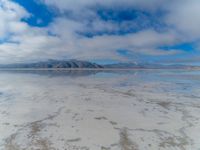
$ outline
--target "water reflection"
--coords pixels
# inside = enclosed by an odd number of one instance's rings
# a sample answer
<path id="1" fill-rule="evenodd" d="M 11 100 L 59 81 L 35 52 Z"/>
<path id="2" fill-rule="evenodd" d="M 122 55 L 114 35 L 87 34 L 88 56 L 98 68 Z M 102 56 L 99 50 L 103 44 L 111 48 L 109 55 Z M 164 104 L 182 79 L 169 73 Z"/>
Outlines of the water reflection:
<path id="1" fill-rule="evenodd" d="M 134 150 L 153 150 L 158 149 L 165 150 L 178 149 L 176 150 L 191 149 L 198 149 L 200 146 L 200 138 L 198 132 L 200 129 L 200 83 L 198 71 L 172 70 L 73 70 L 8 70 L 0 71 L 0 150 L 19 150 L 23 149 L 30 150 L 52 150 L 56 149 L 61 150 L 65 149 L 70 150 L 123 150 L 127 149 Z"/>

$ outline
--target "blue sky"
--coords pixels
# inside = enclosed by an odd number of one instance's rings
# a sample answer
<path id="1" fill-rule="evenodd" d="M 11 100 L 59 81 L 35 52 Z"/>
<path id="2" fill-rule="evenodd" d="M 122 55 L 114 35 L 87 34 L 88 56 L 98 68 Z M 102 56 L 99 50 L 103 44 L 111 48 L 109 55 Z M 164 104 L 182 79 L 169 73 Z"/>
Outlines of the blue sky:
<path id="1" fill-rule="evenodd" d="M 33 61 L 38 61 L 50 59 L 74 59 L 87 60 L 105 64 L 105 63 L 124 62 L 153 63 L 180 63 L 199 64 L 200 56 L 200 32 L 199 28 L 200 24 L 200 0 L 148 0 L 109 0 L 105 1 L 95 0 L 15 0 L 0 0 L 0 63 L 28 62 Z"/>

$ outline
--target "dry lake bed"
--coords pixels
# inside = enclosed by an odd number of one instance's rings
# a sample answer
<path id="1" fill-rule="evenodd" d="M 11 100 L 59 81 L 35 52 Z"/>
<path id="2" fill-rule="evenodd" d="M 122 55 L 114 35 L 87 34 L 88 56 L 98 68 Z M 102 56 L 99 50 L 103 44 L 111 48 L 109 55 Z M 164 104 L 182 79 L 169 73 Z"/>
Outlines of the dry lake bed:
<path id="1" fill-rule="evenodd" d="M 0 71 L 0 150 L 200 150 L 200 71 L 176 70 L 137 70 L 127 71 L 123 70 L 119 71 L 85 71 L 56 71 L 40 70 L 36 71 L 27 70 L 16 71 Z"/>

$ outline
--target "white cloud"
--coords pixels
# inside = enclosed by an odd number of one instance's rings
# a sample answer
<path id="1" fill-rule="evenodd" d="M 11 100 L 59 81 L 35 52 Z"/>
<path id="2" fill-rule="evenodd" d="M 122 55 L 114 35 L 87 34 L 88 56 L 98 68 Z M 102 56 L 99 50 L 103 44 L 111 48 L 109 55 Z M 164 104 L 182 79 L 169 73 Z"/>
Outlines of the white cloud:
<path id="1" fill-rule="evenodd" d="M 25 23 L 21 22 L 20 23 L 20 19 L 25 18 L 29 16 L 29 13 L 23 8 L 15 3 L 12 2 L 7 0 L 0 0 L 0 39 L 5 37 L 7 35 L 12 33 L 16 34 L 15 33 L 23 32 L 27 27 Z"/>
<path id="2" fill-rule="evenodd" d="M 177 0 L 176 2 L 164 0 L 162 2 L 164 6 L 162 6 L 160 0 L 154 0 L 150 1 L 142 0 L 109 0 L 105 1 L 93 0 L 44 0 L 45 4 L 56 7 L 61 11 L 72 10 L 74 15 L 71 19 L 65 16 L 60 16 L 56 18 L 46 27 L 33 27 L 20 20 L 32 16 L 23 7 L 9 0 L 0 0 L 0 40 L 3 40 L 7 38 L 7 41 L 0 43 L 0 63 L 7 63 L 19 61 L 27 61 L 49 59 L 75 58 L 80 59 L 109 59 L 125 61 L 127 58 L 123 57 L 116 53 L 116 50 L 121 49 L 126 49 L 135 53 L 149 55 L 158 57 L 162 55 L 174 55 L 182 52 L 179 50 L 173 50 L 166 51 L 159 49 L 160 46 L 167 45 L 171 45 L 200 38 L 200 30 L 197 28 L 200 26 L 199 1 L 197 0 Z M 161 31 L 158 31 L 151 27 L 140 30 L 134 33 L 128 33 L 124 35 L 110 34 L 106 34 L 112 32 L 117 32 L 125 28 L 134 27 L 137 22 L 131 21 L 123 21 L 119 23 L 107 20 L 108 21 L 102 20 L 92 9 L 88 9 L 98 4 L 108 8 L 120 9 L 128 7 L 146 11 L 155 11 L 161 9 L 168 11 L 163 18 L 165 23 L 171 27 Z M 91 33 L 100 32 L 105 33 L 100 35 L 97 34 L 90 38 L 77 33 Z M 78 18 L 82 16 L 82 20 Z M 189 35 L 185 37 L 181 35 Z"/>
<path id="3" fill-rule="evenodd" d="M 167 8 L 169 13 L 167 14 L 166 18 L 166 22 L 170 25 L 174 27 L 184 36 L 191 39 L 191 40 L 200 39 L 200 29 L 199 31 L 200 23 L 200 1 L 198 0 L 176 0 Z"/>
<path id="4" fill-rule="evenodd" d="M 24 8 L 17 4 L 11 1 L 7 0 L 0 0 L 0 40 L 2 41 L 0 44 L 0 62 L 2 63 L 6 63 L 20 61 L 35 59 L 34 58 L 39 56 L 39 53 L 38 56 L 35 55 L 39 52 L 40 53 L 45 50 L 47 50 L 45 48 L 53 47 L 58 40 L 56 37 L 49 36 L 47 33 L 47 30 L 40 28 L 35 28 L 30 26 L 26 23 L 22 21 L 21 20 L 26 18 L 30 16 L 30 15 Z M 43 57 L 47 56 L 46 55 L 45 52 Z M 32 56 L 33 53 L 33 57 Z"/>
<path id="5" fill-rule="evenodd" d="M 171 32 L 159 33 L 151 29 L 129 34 L 123 35 L 103 35 L 95 36 L 91 38 L 85 37 L 80 36 L 76 34 L 75 35 L 76 31 L 80 30 L 85 27 L 83 25 L 73 21 L 65 21 L 64 19 L 60 18 L 50 26 L 49 30 L 56 34 L 60 38 L 61 44 L 60 42 L 59 48 L 66 52 L 69 56 L 73 56 L 74 58 L 89 59 L 93 58 L 94 59 L 110 58 L 121 59 L 116 53 L 116 49 L 127 49 L 134 52 L 151 55 L 164 55 L 175 54 L 171 51 L 164 51 L 162 52 L 155 47 L 165 44 L 172 44 L 177 42 L 177 37 L 175 33 Z"/>

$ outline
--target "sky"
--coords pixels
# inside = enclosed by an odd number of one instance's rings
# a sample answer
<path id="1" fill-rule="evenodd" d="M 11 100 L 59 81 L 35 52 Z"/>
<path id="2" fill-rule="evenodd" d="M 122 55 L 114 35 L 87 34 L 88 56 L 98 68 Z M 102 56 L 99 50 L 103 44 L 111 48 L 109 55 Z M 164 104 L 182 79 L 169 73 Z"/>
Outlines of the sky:
<path id="1" fill-rule="evenodd" d="M 52 59 L 66 60 L 71 59 L 85 60 L 95 62 L 102 64 L 120 62 L 155 63 L 171 63 L 200 64 L 200 0 L 0 0 L 0 64 L 23 62 L 29 62 L 42 61 Z"/>

